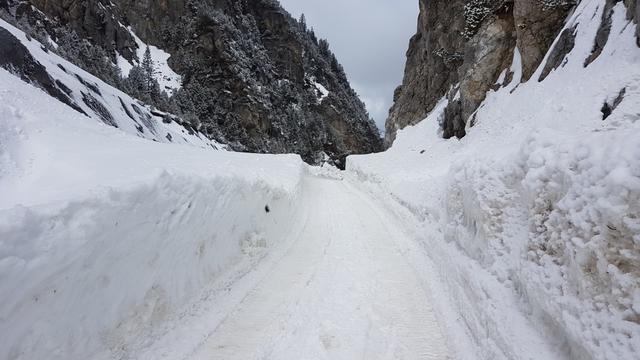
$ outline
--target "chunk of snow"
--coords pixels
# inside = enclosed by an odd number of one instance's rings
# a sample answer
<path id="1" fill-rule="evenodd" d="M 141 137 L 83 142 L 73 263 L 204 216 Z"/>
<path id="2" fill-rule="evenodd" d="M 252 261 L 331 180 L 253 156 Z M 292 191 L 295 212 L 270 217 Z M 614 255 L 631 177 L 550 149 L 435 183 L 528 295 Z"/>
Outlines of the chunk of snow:
<path id="1" fill-rule="evenodd" d="M 327 98 L 330 92 L 321 84 L 317 82 L 314 82 L 313 84 L 316 89 L 318 90 L 319 94 L 319 101 L 321 102 L 326 98 Z"/>

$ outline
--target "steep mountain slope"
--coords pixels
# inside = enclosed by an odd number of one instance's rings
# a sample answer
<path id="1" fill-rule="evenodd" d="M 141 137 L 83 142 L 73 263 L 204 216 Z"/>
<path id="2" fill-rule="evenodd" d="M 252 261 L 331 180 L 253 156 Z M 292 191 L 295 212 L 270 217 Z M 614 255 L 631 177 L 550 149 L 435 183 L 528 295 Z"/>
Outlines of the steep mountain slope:
<path id="1" fill-rule="evenodd" d="M 163 112 L 132 98 L 124 92 L 120 91 L 48 50 L 45 46 L 4 21 L 0 19 L 0 67 L 8 70 L 25 81 L 44 90 L 48 94 L 85 116 L 139 137 L 158 142 L 185 144 L 217 150 L 224 147 L 194 129 L 180 118 Z"/>
<path id="2" fill-rule="evenodd" d="M 324 40 L 318 40 L 312 30 L 294 19 L 274 0 L 230 1 L 132 1 L 128 0 L 54 1 L 25 1 L 3 0 L 0 6 L 16 24 L 65 48 L 69 38 L 65 34 L 72 31 L 81 39 L 88 39 L 93 53 L 108 55 L 111 63 L 118 64 L 123 75 L 127 75 L 131 66 L 142 60 L 140 56 L 147 44 L 153 49 L 166 51 L 164 71 L 159 80 L 173 97 L 150 96 L 149 102 L 184 118 L 195 128 L 212 138 L 228 144 L 233 150 L 278 153 L 292 152 L 300 154 L 307 162 L 320 162 L 326 155 L 339 163 L 347 154 L 373 152 L 380 148 L 379 134 L 364 106 L 350 86 L 342 68 Z M 84 67 L 93 67 L 96 75 L 117 86 L 120 81 L 108 64 L 99 66 L 100 56 L 82 60 Z M 182 81 L 162 81 L 175 79 L 175 74 Z"/>
<path id="3" fill-rule="evenodd" d="M 448 336 L 455 339 L 459 359 L 543 359 L 628 360 L 640 357 L 640 112 L 640 52 L 636 3 L 604 0 L 582 0 L 560 21 L 554 38 L 543 42 L 550 49 L 541 56 L 523 40 L 495 41 L 509 32 L 497 31 L 490 37 L 469 39 L 483 45 L 487 55 L 474 62 L 463 61 L 465 69 L 479 69 L 451 75 L 450 84 L 431 94 L 435 105 L 426 118 L 398 132 L 394 145 L 386 153 L 349 157 L 347 167 L 409 209 L 421 223 L 416 231 L 446 292 L 438 294 L 441 314 L 451 313 Z M 463 83 L 478 80 L 484 73 L 492 85 L 475 107 L 470 120 L 457 124 L 465 137 L 446 139 L 452 117 L 464 113 L 466 104 L 474 104 Z M 478 34 L 510 24 L 507 8 L 479 28 Z M 483 63 L 502 52 L 513 53 L 505 70 L 502 60 Z M 429 1 L 430 7 L 439 4 L 440 14 L 447 14 L 445 2 Z M 416 109 L 426 105 L 426 98 L 414 98 Z M 425 64 L 409 63 L 409 73 L 421 67 Z M 434 80 L 435 72 L 424 79 L 406 79 L 418 81 Z M 438 33 L 442 28 L 436 24 L 429 32 Z M 395 107 L 411 103 L 405 97 Z M 523 19 L 515 22 L 528 28 Z M 392 118 L 390 127 L 400 124 Z M 543 31 L 534 32 L 547 39 Z"/>
<path id="4" fill-rule="evenodd" d="M 511 66 L 515 48 L 519 50 L 517 55 L 522 64 L 522 81 L 528 81 L 539 66 L 556 37 L 563 28 L 566 17 L 578 2 L 574 0 L 476 0 L 432 1 L 420 0 L 421 8 L 417 34 L 411 39 L 403 84 L 396 90 L 395 99 L 386 127 L 386 145 L 391 145 L 398 130 L 421 121 L 435 106 L 441 97 L 447 95 L 450 101 L 443 118 L 443 137 L 448 138 L 455 136 L 459 138 L 465 136 L 465 126 L 473 122 L 474 114 L 490 90 L 511 82 L 514 74 L 507 71 Z M 611 8 L 622 0 L 610 0 L 605 3 L 606 10 L 601 16 L 598 37 L 594 41 L 591 56 L 585 60 L 585 67 L 598 56 L 609 35 Z M 571 30 L 565 30 L 562 40 L 555 49 L 554 55 L 547 59 L 544 71 L 534 81 L 542 81 L 552 69 L 562 66 L 563 57 L 572 47 L 573 36 Z M 638 20 L 637 0 L 625 0 L 628 18 Z"/>

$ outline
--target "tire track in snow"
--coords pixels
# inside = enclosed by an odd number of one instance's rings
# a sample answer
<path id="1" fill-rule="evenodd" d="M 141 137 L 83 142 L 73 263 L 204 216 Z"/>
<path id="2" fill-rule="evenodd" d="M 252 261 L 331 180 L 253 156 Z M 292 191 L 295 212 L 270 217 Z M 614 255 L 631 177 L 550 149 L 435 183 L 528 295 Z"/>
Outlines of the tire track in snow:
<path id="1" fill-rule="evenodd" d="M 313 178 L 307 178 L 309 215 L 301 233 L 285 257 L 265 274 L 264 278 L 225 319 L 194 354 L 193 359 L 444 359 L 450 358 L 442 335 L 418 275 L 405 259 L 394 238 L 404 236 L 401 230 L 385 219 L 385 210 L 375 204 L 357 189 L 341 181 Z"/>

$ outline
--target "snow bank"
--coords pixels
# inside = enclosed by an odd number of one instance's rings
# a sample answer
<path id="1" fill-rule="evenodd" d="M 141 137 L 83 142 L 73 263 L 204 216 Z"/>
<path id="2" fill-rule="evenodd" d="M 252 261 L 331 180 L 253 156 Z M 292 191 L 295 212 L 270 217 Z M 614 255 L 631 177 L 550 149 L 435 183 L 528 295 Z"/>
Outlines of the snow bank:
<path id="1" fill-rule="evenodd" d="M 565 60 L 565 65 L 550 74 L 543 82 L 513 83 L 489 95 L 477 114 L 477 123 L 463 140 L 444 140 L 439 137 L 438 119 L 446 103 L 442 102 L 423 123 L 400 132 L 393 148 L 381 155 L 348 157 L 348 169 L 381 186 L 422 219 L 419 233 L 447 293 L 439 303 L 452 307 L 459 318 L 443 320 L 456 323 L 449 331 L 466 331 L 474 349 L 458 348 L 462 358 L 502 359 L 559 358 L 584 359 L 636 359 L 640 352 L 640 183 L 640 50 L 635 44 L 635 26 L 626 20 L 626 9 L 621 2 L 613 10 L 611 36 L 600 56 L 585 69 L 584 60 L 590 55 L 604 6 L 604 1 L 582 1 L 567 23 L 566 28 L 576 27 L 575 47 Z M 625 97 L 605 121 L 601 109 L 606 101 L 610 104 L 622 92 Z M 518 61 L 514 61 L 514 71 L 518 72 Z M 540 69 L 531 79 L 539 79 Z"/>
<path id="2" fill-rule="evenodd" d="M 131 136 L 114 128 L 91 120 L 1 69 L 0 72 L 0 191 L 0 359 L 77 359 L 126 358 L 129 348 L 197 297 L 205 286 L 232 268 L 236 269 L 256 261 L 282 241 L 288 225 L 298 208 L 301 179 L 306 167 L 297 156 L 266 156 L 202 150 L 192 146 L 157 143 Z"/>

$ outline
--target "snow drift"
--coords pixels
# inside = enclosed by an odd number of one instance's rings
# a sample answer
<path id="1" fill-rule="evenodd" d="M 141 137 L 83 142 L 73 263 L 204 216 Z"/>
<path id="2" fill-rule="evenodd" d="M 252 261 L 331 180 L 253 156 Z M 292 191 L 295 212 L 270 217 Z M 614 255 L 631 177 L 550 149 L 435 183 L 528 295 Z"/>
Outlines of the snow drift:
<path id="1" fill-rule="evenodd" d="M 619 2 L 612 11 L 610 36 L 599 57 L 585 67 L 585 61 L 591 54 L 606 1 L 582 1 L 564 27 L 575 34 L 575 45 L 558 68 L 542 81 L 520 82 L 521 67 L 517 51 L 513 63 L 514 80 L 489 93 L 465 139 L 448 141 L 440 139 L 439 119 L 446 104 L 444 99 L 424 122 L 401 132 L 392 149 L 380 155 L 349 157 L 348 168 L 368 180 L 381 185 L 423 220 L 420 236 L 449 296 L 439 303 L 451 306 L 460 317 L 450 331 L 465 331 L 471 341 L 469 349 L 458 343 L 461 358 L 506 359 L 555 358 L 588 359 L 636 359 L 640 351 L 640 174 L 640 51 L 636 45 L 635 24 L 627 20 L 625 4 Z M 543 65 L 531 79 L 539 79 Z"/>
<path id="2" fill-rule="evenodd" d="M 195 146 L 159 143 L 131 135 L 90 119 L 5 71 L 0 69 L 0 170 L 0 294 L 0 359 L 75 359 L 125 357 L 132 343 L 138 341 L 198 296 L 205 286 L 230 269 L 241 270 L 279 244 L 290 220 L 296 211 L 301 177 L 306 168 L 298 156 L 262 156 L 201 149 Z"/>

